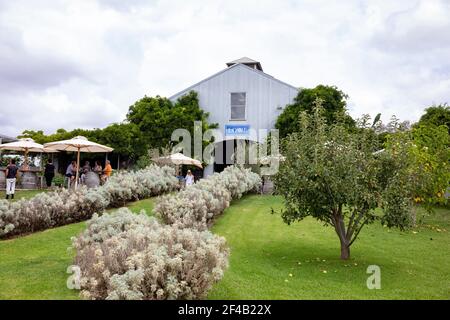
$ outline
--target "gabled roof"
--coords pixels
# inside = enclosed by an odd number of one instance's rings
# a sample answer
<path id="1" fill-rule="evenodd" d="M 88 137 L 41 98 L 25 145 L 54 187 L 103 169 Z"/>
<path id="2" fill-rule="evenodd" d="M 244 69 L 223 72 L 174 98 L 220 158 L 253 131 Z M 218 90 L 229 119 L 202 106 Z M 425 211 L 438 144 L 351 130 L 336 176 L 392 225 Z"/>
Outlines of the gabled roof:
<path id="1" fill-rule="evenodd" d="M 242 57 L 242 58 L 226 63 L 227 66 L 229 67 L 235 64 L 240 64 L 238 63 L 244 64 L 250 66 L 256 66 L 256 69 L 263 71 L 261 64 L 261 63 L 250 58 L 246 57 Z"/>
<path id="2" fill-rule="evenodd" d="M 189 91 L 195 87 L 213 78 L 234 68 L 241 67 L 242 67 L 257 73 L 269 79 L 273 80 L 290 87 L 296 90 L 299 90 L 299 88 L 286 83 L 278 79 L 277 79 L 270 75 L 265 73 L 262 71 L 249 67 L 247 65 L 240 63 L 236 64 L 235 64 L 212 75 L 192 85 L 185 89 L 178 92 L 170 97 L 169 98 L 170 100 L 184 92 L 188 92 Z"/>

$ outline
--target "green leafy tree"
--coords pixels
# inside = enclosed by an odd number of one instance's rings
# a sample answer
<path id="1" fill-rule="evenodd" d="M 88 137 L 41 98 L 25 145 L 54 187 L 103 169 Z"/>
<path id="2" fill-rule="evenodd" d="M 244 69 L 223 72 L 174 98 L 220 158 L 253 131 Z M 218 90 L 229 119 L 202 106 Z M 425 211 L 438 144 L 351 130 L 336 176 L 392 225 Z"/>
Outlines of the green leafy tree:
<path id="1" fill-rule="evenodd" d="M 169 143 L 172 131 L 172 127 L 170 125 L 170 114 L 173 106 L 171 101 L 169 99 L 158 96 L 154 97 L 145 97 L 136 102 L 134 105 L 130 106 L 126 119 L 129 122 L 137 126 L 141 132 L 145 142 L 147 149 L 152 148 L 163 147 Z"/>
<path id="2" fill-rule="evenodd" d="M 295 98 L 293 103 L 287 106 L 277 119 L 275 126 L 280 132 L 280 138 L 286 137 L 289 134 L 300 130 L 298 121 L 299 117 L 302 112 L 313 113 L 314 105 L 317 98 L 321 99 L 323 107 L 322 111 L 325 119 L 328 124 L 334 123 L 337 119 L 338 114 L 342 117 L 342 115 L 346 110 L 348 96 L 336 87 L 332 86 L 319 85 L 311 89 L 301 89 Z M 348 128 L 355 128 L 355 122 L 347 113 L 342 119 Z"/>
<path id="3" fill-rule="evenodd" d="M 349 259 L 351 246 L 357 238 L 364 226 L 378 220 L 391 227 L 406 228 L 409 222 L 409 199 L 401 177 L 395 177 L 398 170 L 395 166 L 391 176 L 384 175 L 385 166 L 389 165 L 390 153 L 381 154 L 374 152 L 378 142 L 375 135 L 369 133 L 369 128 L 356 132 L 350 132 L 345 121 L 345 113 L 336 114 L 336 121 L 328 125 L 320 100 L 316 100 L 313 112 L 302 112 L 297 131 L 287 136 L 282 142 L 282 154 L 286 157 L 274 179 L 277 192 L 283 196 L 285 205 L 281 212 L 282 219 L 288 224 L 311 216 L 325 224 L 333 227 L 340 241 L 342 259 Z M 383 213 L 379 214 L 374 210 L 380 206 L 383 207 Z M 398 205 L 399 202 L 407 205 Z M 371 122 L 365 121 L 370 126 Z"/>
<path id="4" fill-rule="evenodd" d="M 194 121 L 201 121 L 203 132 L 211 128 L 216 128 L 218 124 L 209 124 L 208 119 L 209 113 L 202 110 L 199 104 L 198 96 L 196 92 L 192 91 L 181 97 L 174 103 L 167 99 L 159 96 L 153 97 L 145 97 L 130 107 L 127 116 L 128 121 L 138 126 L 145 140 L 147 149 L 164 148 L 170 145 L 172 132 L 177 129 L 187 129 L 193 138 L 194 130 Z"/>
<path id="5" fill-rule="evenodd" d="M 41 131 L 25 130 L 20 137 L 28 137 L 33 139 L 37 142 L 43 144 L 49 142 L 63 140 L 67 140 L 77 136 L 83 136 L 91 141 L 112 147 L 114 150 L 111 156 L 115 158 L 117 157 L 124 160 L 136 160 L 140 155 L 145 153 L 145 145 L 143 141 L 142 135 L 139 129 L 136 125 L 129 123 L 114 123 L 102 129 L 97 129 L 99 128 L 89 130 L 85 129 L 76 129 L 69 131 L 61 128 L 52 134 L 46 135 Z"/>
<path id="6" fill-rule="evenodd" d="M 416 224 L 416 218 L 417 206 L 421 205 L 430 212 L 435 205 L 444 205 L 448 203 L 448 199 L 445 198 L 445 193 L 450 181 L 450 168 L 449 164 L 450 156 L 450 137 L 448 134 L 446 126 L 424 125 L 419 125 L 410 130 L 400 130 L 389 135 L 386 144 L 386 150 L 396 159 L 397 167 L 405 181 L 405 185 L 409 186 L 407 193 L 408 197 L 415 204 L 412 208 L 411 215 L 413 224 Z"/>
<path id="7" fill-rule="evenodd" d="M 23 131 L 22 135 L 19 136 L 19 138 L 32 138 L 36 142 L 42 144 L 49 142 L 56 141 L 71 139 L 72 138 L 79 135 L 84 136 L 90 138 L 92 134 L 92 130 L 80 129 L 75 129 L 71 131 L 68 131 L 64 129 L 60 128 L 55 133 L 47 135 L 46 136 L 42 130 L 35 131 L 33 130 L 27 130 Z"/>
<path id="8" fill-rule="evenodd" d="M 423 125 L 432 125 L 439 126 L 443 125 L 447 127 L 448 133 L 450 135 L 450 107 L 446 104 L 440 104 L 442 105 L 437 105 L 427 108 L 417 124 L 418 126 Z"/>
<path id="9" fill-rule="evenodd" d="M 209 115 L 200 108 L 197 93 L 192 91 L 186 95 L 181 97 L 173 104 L 169 99 L 158 96 L 154 97 L 145 97 L 134 104 L 130 108 L 125 122 L 112 124 L 102 129 L 76 129 L 69 131 L 63 129 L 59 129 L 54 133 L 47 135 L 41 130 L 36 131 L 32 130 L 25 130 L 20 137 L 29 137 L 42 144 L 53 141 L 64 140 L 70 139 L 79 135 L 84 136 L 92 141 L 106 145 L 114 148 L 114 154 L 119 155 L 122 157 L 136 160 L 142 157 L 141 165 L 148 162 L 147 150 L 152 149 L 158 149 L 162 150 L 171 144 L 171 135 L 174 130 L 179 128 L 186 129 L 190 132 L 192 137 L 194 132 L 194 121 L 201 121 L 203 131 L 208 129 L 217 127 L 217 125 L 208 123 L 207 119 Z"/>
<path id="10" fill-rule="evenodd" d="M 136 159 L 146 152 L 144 140 L 138 126 L 132 123 L 116 123 L 110 125 L 103 129 L 97 130 L 95 140 L 100 143 L 114 148 L 114 152 L 122 156 L 126 156 L 132 159 Z"/>

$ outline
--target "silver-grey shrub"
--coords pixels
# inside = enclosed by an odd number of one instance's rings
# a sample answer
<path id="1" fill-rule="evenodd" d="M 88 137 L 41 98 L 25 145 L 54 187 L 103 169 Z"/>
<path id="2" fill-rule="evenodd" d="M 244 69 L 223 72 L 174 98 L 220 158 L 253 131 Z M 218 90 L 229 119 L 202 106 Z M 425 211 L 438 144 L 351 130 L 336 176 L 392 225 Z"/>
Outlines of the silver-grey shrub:
<path id="1" fill-rule="evenodd" d="M 215 216 L 220 215 L 230 204 L 231 199 L 238 199 L 245 193 L 255 190 L 260 186 L 261 182 L 259 175 L 250 171 L 251 170 L 235 166 L 229 166 L 221 173 L 217 173 L 175 194 L 164 196 L 159 198 L 155 207 L 154 211 L 157 217 L 161 218 L 164 223 L 174 225 L 183 228 L 194 228 L 200 230 L 206 230 L 213 220 Z"/>
<path id="2" fill-rule="evenodd" d="M 120 172 L 116 174 L 109 179 L 108 183 L 101 187 L 101 191 L 108 199 L 110 207 L 119 207 L 124 205 L 128 202 L 146 198 L 158 195 L 174 190 L 178 187 L 178 181 L 175 177 L 175 173 L 174 169 L 166 166 L 164 167 L 159 167 L 155 165 L 151 165 L 146 168 L 133 172 Z"/>
<path id="3" fill-rule="evenodd" d="M 55 191 L 39 194 L 30 199 L 11 202 L 0 200 L 0 238 L 29 233 L 75 222 L 87 220 L 96 212 L 100 213 L 109 207 L 115 207 L 123 205 L 127 202 L 158 195 L 175 190 L 178 186 L 178 181 L 174 176 L 174 172 L 172 168 L 153 166 L 134 172 L 125 172 L 112 176 L 105 185 L 91 189 L 80 187 L 76 190 L 59 189 Z"/>
<path id="4" fill-rule="evenodd" d="M 155 218 L 149 217 L 142 213 L 137 215 L 124 208 L 110 214 L 105 214 L 100 217 L 96 215 L 88 222 L 88 226 L 84 233 L 73 239 L 73 247 L 77 252 L 75 263 L 81 270 L 81 296 L 88 299 L 130 299 L 134 300 L 147 299 L 200 299 L 205 297 L 207 292 L 213 284 L 222 278 L 224 271 L 228 264 L 229 251 L 224 238 L 214 235 L 208 231 L 200 231 L 193 229 L 181 229 L 174 226 L 160 224 Z"/>

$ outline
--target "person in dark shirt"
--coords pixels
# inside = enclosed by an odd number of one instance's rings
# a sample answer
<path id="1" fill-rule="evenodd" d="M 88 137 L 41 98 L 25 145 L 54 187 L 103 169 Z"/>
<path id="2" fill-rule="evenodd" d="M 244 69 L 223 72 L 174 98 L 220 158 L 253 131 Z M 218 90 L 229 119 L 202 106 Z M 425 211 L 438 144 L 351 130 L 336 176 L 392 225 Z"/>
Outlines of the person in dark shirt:
<path id="1" fill-rule="evenodd" d="M 15 187 L 17 174 L 18 172 L 18 168 L 15 163 L 15 159 L 11 159 L 9 164 L 6 169 L 6 199 L 9 199 L 10 195 L 12 200 L 13 198 L 14 200 Z"/>
<path id="2" fill-rule="evenodd" d="M 52 181 L 55 175 L 55 167 L 53 164 L 51 159 L 48 159 L 47 163 L 45 166 L 44 176 L 45 176 L 47 187 L 51 187 Z"/>

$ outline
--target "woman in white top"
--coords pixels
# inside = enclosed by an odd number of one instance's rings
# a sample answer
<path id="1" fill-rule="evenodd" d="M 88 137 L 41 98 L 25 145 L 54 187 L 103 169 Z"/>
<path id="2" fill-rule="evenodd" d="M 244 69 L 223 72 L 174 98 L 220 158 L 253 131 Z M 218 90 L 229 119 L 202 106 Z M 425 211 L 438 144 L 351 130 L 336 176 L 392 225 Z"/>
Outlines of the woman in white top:
<path id="1" fill-rule="evenodd" d="M 190 170 L 188 170 L 187 173 L 186 178 L 185 176 L 186 186 L 188 186 L 193 185 L 194 183 L 194 177 Z"/>

